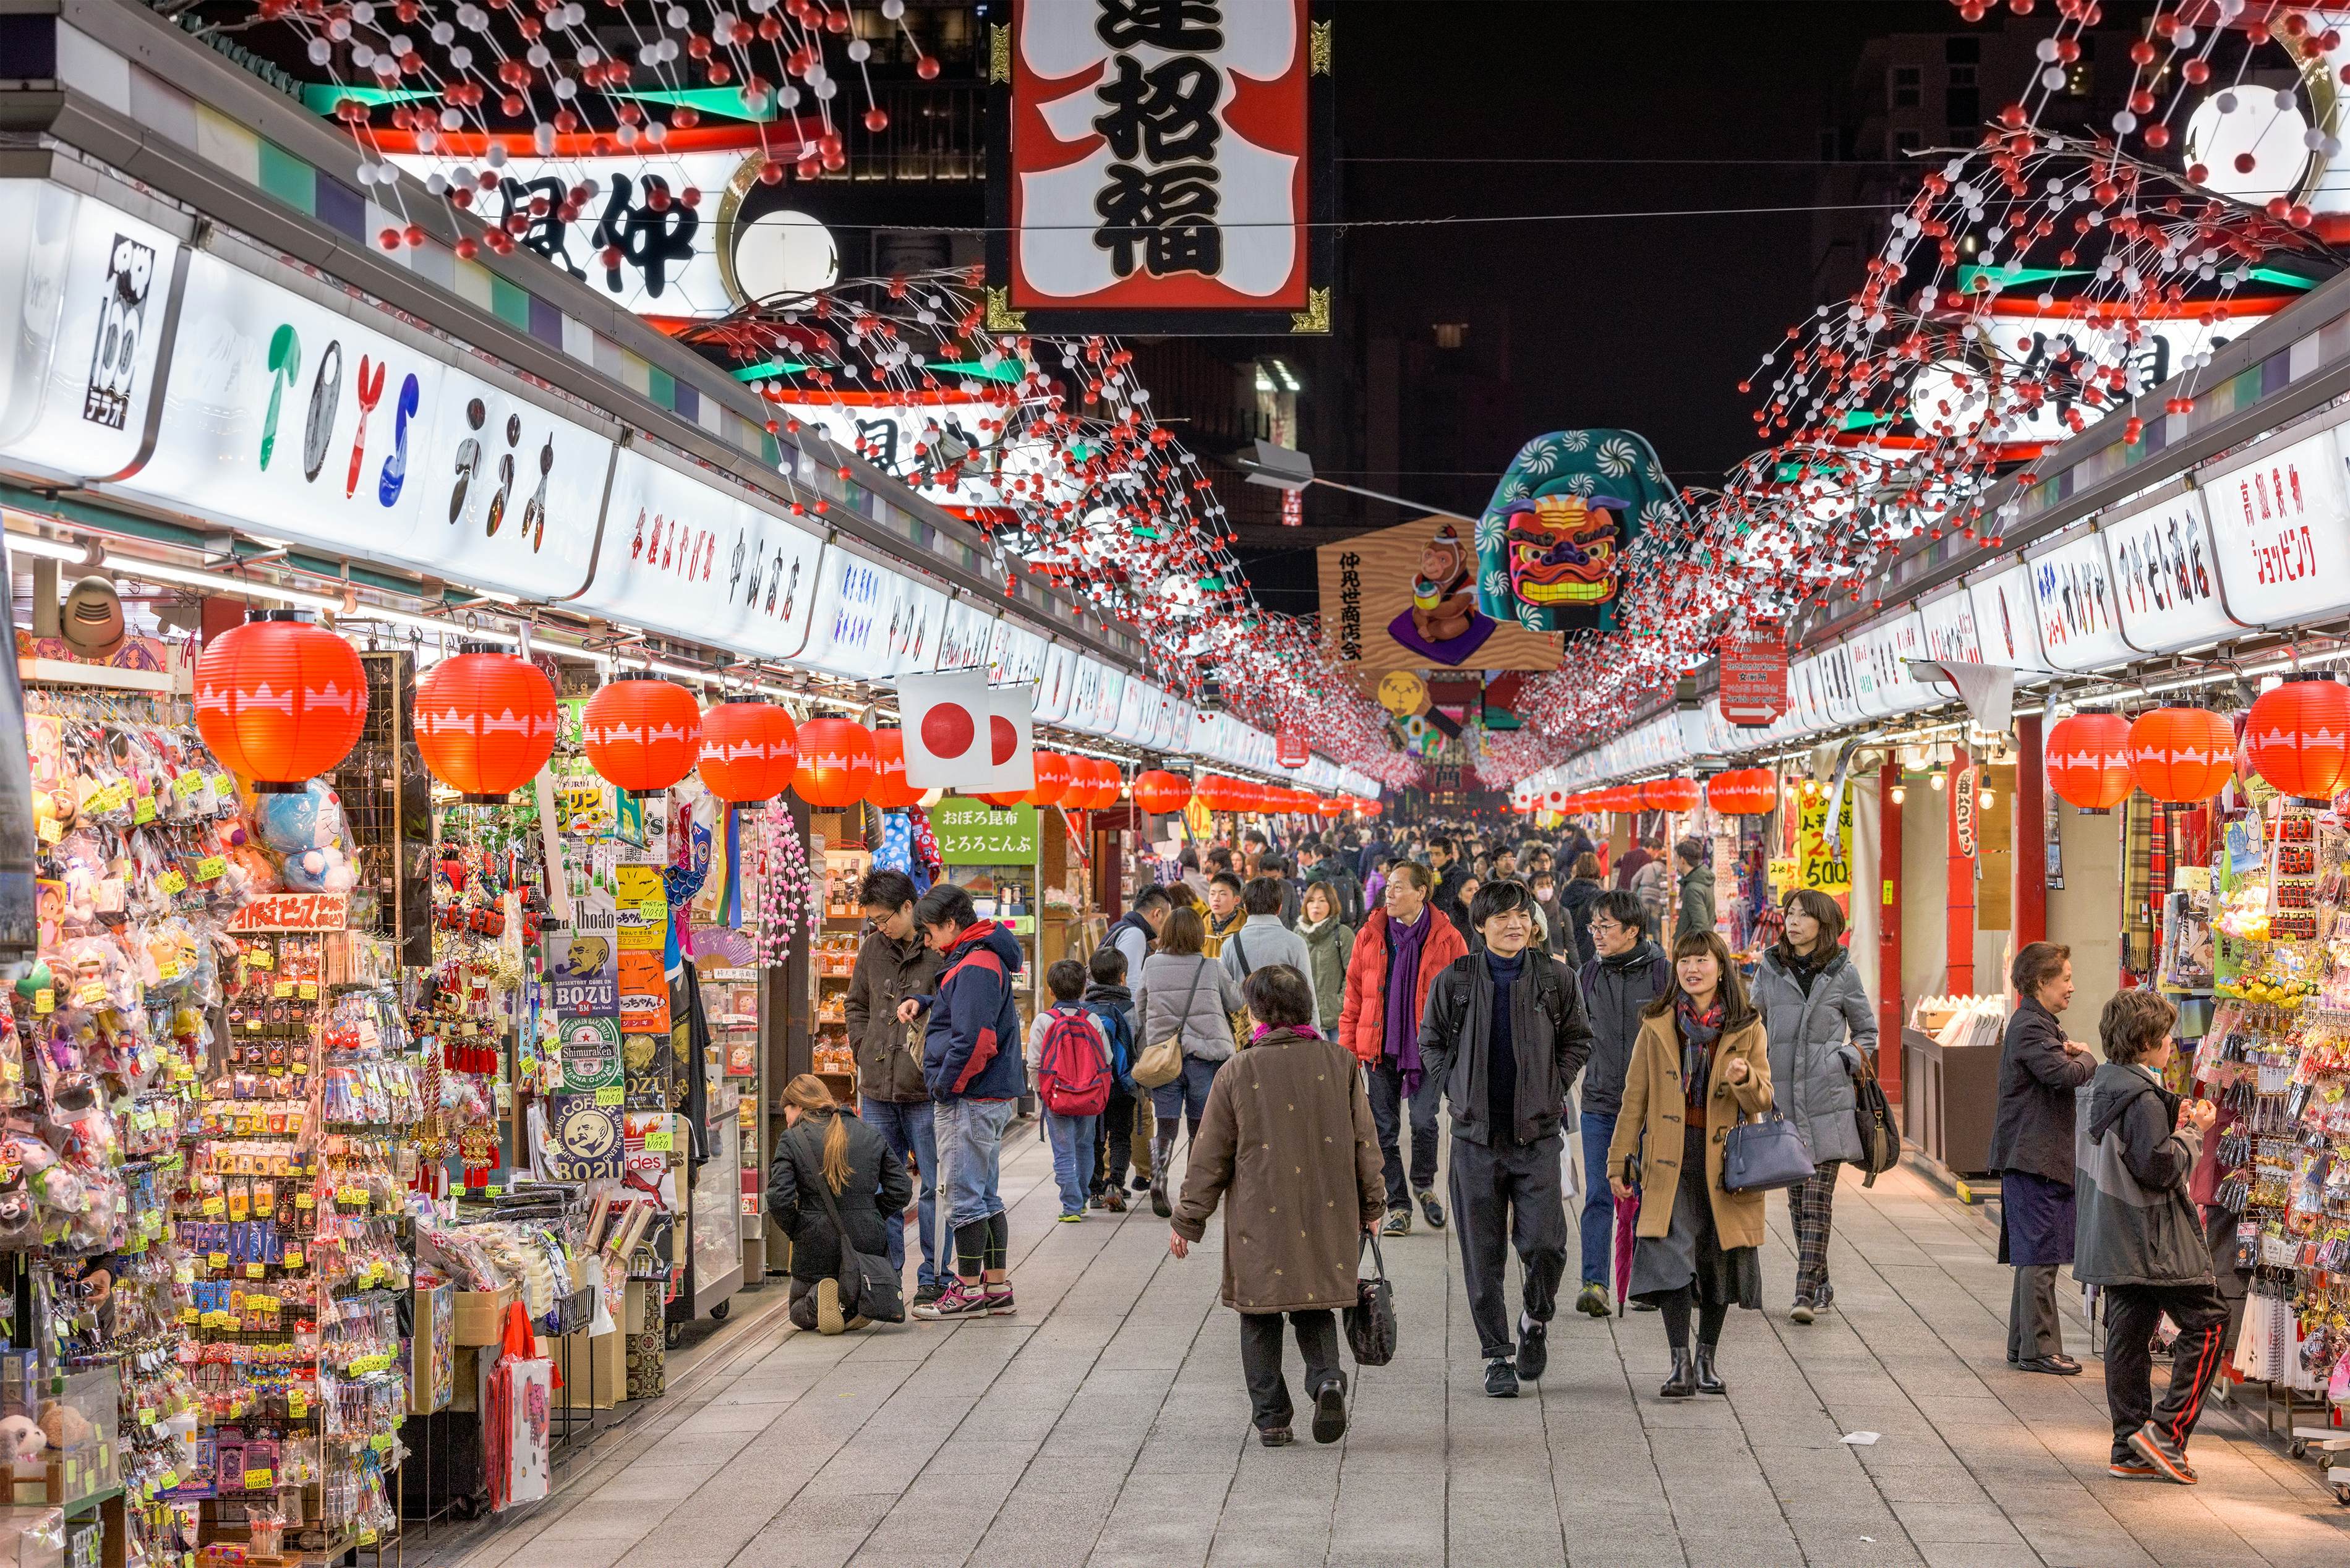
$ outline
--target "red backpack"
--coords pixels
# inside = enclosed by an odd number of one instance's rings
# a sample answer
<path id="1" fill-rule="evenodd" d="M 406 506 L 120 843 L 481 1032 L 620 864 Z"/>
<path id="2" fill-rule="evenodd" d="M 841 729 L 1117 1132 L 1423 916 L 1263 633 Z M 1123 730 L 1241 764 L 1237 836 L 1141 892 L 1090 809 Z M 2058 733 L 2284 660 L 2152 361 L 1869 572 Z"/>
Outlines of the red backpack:
<path id="1" fill-rule="evenodd" d="M 1064 1116 L 1077 1117 L 1101 1115 L 1106 1109 L 1112 1082 L 1110 1071 L 1105 1064 L 1106 1048 L 1098 1029 L 1088 1013 L 1081 1010 L 1066 1013 L 1055 1007 L 1039 1051 L 1038 1093 L 1046 1111 Z"/>

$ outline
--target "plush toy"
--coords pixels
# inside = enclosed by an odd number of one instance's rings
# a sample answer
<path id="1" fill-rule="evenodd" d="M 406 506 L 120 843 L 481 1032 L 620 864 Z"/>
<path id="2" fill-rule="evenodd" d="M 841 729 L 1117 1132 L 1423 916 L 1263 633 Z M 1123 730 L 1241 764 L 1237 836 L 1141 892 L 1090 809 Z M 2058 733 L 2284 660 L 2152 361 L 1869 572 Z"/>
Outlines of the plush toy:
<path id="1" fill-rule="evenodd" d="M 94 1425 L 78 1409 L 60 1400 L 52 1402 L 41 1413 L 37 1428 L 45 1435 L 48 1445 L 62 1449 L 70 1449 L 90 1439 L 95 1434 Z"/>
<path id="2" fill-rule="evenodd" d="M 256 796 L 257 826 L 264 844 L 284 857 L 280 874 L 286 888 L 296 891 L 348 892 L 356 883 L 356 873 L 349 861 L 347 835 L 338 794 L 319 781 L 312 780 L 302 793 Z"/>
<path id="3" fill-rule="evenodd" d="M 22 1414 L 11 1414 L 0 1418 L 0 1454 L 10 1462 L 37 1458 L 47 1448 L 47 1438 L 42 1428 L 30 1417 Z"/>

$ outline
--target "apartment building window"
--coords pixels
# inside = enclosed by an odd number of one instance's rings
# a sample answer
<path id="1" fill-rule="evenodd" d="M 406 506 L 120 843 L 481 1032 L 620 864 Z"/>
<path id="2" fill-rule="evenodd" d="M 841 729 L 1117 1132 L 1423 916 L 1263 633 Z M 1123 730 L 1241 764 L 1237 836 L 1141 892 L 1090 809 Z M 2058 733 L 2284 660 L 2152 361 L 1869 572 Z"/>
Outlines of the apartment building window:
<path id="1" fill-rule="evenodd" d="M 1915 130 L 1897 130 L 1893 135 L 1893 146 L 1896 156 L 1907 156 L 1919 151 L 1922 146 L 1922 133 Z"/>
<path id="2" fill-rule="evenodd" d="M 1913 109 L 1920 106 L 1922 95 L 1922 68 L 1915 66 L 1898 66 L 1891 68 L 1890 106 L 1896 109 Z"/>

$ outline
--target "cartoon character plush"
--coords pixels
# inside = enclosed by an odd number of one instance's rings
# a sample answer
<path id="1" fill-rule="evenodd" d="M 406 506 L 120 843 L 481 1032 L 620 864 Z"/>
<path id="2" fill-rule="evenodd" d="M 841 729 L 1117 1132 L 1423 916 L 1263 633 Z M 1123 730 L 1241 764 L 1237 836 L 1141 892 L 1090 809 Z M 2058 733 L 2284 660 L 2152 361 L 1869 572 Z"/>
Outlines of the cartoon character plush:
<path id="1" fill-rule="evenodd" d="M 1474 562 L 1453 526 L 1448 522 L 1424 545 L 1412 590 L 1412 623 L 1421 638 L 1430 643 L 1444 643 L 1465 633 L 1476 613 Z"/>
<path id="2" fill-rule="evenodd" d="M 1602 603 L 1616 595 L 1619 515 L 1630 504 L 1613 495 L 1554 495 L 1510 503 L 1503 514 L 1512 589 L 1523 603 L 1538 607 Z"/>
<path id="3" fill-rule="evenodd" d="M 48 1447 L 47 1434 L 30 1417 L 17 1413 L 0 1417 L 0 1455 L 11 1461 L 36 1459 Z"/>
<path id="4" fill-rule="evenodd" d="M 263 843 L 284 857 L 280 875 L 290 891 L 347 893 L 356 883 L 356 873 L 349 862 L 344 820 L 338 794 L 318 780 L 312 780 L 301 793 L 256 796 L 256 823 Z"/>

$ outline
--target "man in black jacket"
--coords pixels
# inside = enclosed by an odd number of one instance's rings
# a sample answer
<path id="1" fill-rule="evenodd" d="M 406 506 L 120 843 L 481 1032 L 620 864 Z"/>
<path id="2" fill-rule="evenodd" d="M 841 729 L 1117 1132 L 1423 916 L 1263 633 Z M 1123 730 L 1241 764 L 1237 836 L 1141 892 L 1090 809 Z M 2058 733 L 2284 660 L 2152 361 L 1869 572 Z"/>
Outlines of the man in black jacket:
<path id="1" fill-rule="evenodd" d="M 1475 933 L 1462 893 L 1462 885 L 1471 877 L 1471 868 L 1462 859 L 1452 837 L 1438 835 L 1428 841 L 1428 860 L 1439 877 L 1430 900 L 1451 919 L 1462 937 L 1474 947 Z"/>
<path id="2" fill-rule="evenodd" d="M 1587 929 L 1596 955 L 1581 968 L 1580 980 L 1594 1044 L 1580 1091 L 1579 1129 L 1586 1189 L 1579 1220 L 1582 1285 L 1575 1308 L 1595 1318 L 1607 1318 L 1615 1205 L 1607 1172 L 1608 1152 L 1621 1105 L 1623 1088 L 1644 1009 L 1670 986 L 1670 961 L 1649 933 L 1646 911 L 1638 898 L 1628 891 L 1609 888 L 1594 900 Z"/>
<path id="3" fill-rule="evenodd" d="M 1537 1380 L 1546 1367 L 1546 1332 L 1565 1266 L 1568 1244 L 1562 1179 L 1562 1109 L 1593 1047 L 1578 985 L 1573 973 L 1532 945 L 1535 919 L 1531 894 L 1521 882 L 1497 881 L 1481 888 L 1470 910 L 1482 947 L 1447 967 L 1432 984 L 1418 1043 L 1429 1081 L 1441 1085 L 1454 1121 L 1450 1189 L 1459 1231 L 1467 1296 L 1487 1364 L 1486 1393 L 1496 1397 L 1515 1397 L 1520 1378 Z M 1523 1303 L 1514 1349 L 1503 1295 L 1508 1244 L 1514 1244 L 1522 1265 Z"/>
<path id="4" fill-rule="evenodd" d="M 2075 1279 L 2106 1291 L 2107 1332 L 2106 1386 L 2114 1437 L 2108 1469 L 2118 1477 L 2162 1477 L 2190 1486 L 2198 1480 L 2184 1453 L 2208 1387 L 2224 1355 L 2228 1307 L 2219 1293 L 2189 1180 L 2218 1111 L 2208 1100 L 2185 1106 L 2163 1085 L 2161 1074 L 2172 1055 L 2177 1007 L 2154 992 L 2131 989 L 2109 999 L 2099 1023 L 2106 1061 L 2095 1070 L 2079 1143 L 2080 1208 Z M 2178 1324 L 2168 1391 L 2158 1412 L 2151 1405 L 2149 1343 L 2166 1314 Z"/>
<path id="5" fill-rule="evenodd" d="M 2086 1047 L 2068 1040 L 2057 1015 L 2068 1005 L 2075 989 L 2068 946 L 2043 941 L 2024 945 L 2012 963 L 2010 979 L 2018 1002 L 2006 1028 L 1999 1073 L 1996 1116 L 1987 1163 L 2002 1180 L 2000 1262 L 2015 1266 L 2007 1360 L 2023 1371 L 2059 1376 L 2078 1376 L 2081 1364 L 2064 1353 L 2054 1293 L 2057 1270 L 2074 1260 L 2076 1089 L 2093 1076 L 2098 1064 Z"/>
<path id="6" fill-rule="evenodd" d="M 901 1002 L 933 992 L 941 964 L 941 955 L 927 946 L 914 919 L 917 894 L 910 877 L 894 869 L 868 872 L 859 888 L 868 931 L 855 961 L 845 1005 L 848 1036 L 858 1062 L 860 1121 L 877 1130 L 899 1163 L 918 1167 L 921 1261 L 917 1274 L 917 1304 L 935 1299 L 942 1286 L 937 1263 L 936 1184 L 938 1155 L 930 1094 L 924 1081 L 920 1054 L 921 1030 L 897 1020 Z M 904 1226 L 889 1227 L 887 1252 L 892 1263 L 902 1269 L 905 1251 Z"/>

